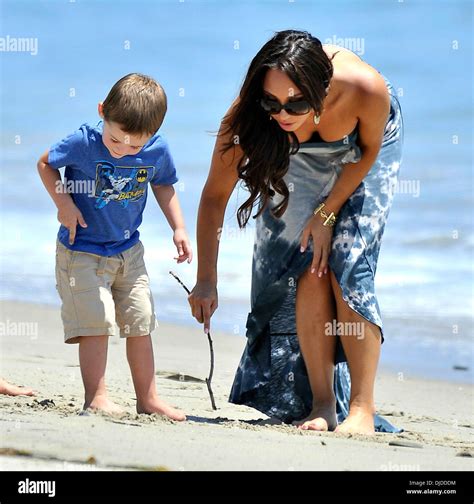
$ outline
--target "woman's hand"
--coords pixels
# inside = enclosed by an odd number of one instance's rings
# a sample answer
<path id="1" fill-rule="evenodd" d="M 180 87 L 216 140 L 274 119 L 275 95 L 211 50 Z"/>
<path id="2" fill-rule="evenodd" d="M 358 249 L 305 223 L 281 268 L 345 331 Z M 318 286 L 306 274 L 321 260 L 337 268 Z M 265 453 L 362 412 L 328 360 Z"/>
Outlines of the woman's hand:
<path id="1" fill-rule="evenodd" d="M 320 215 L 314 215 L 308 222 L 302 233 L 301 244 L 301 252 L 304 252 L 307 248 L 310 237 L 312 237 L 313 243 L 313 248 L 314 252 L 311 267 L 311 273 L 318 272 L 318 277 L 322 277 L 322 273 L 327 274 L 328 261 L 331 250 L 333 230 L 332 227 L 323 225 L 323 220 Z"/>
<path id="2" fill-rule="evenodd" d="M 190 263 L 193 257 L 192 250 L 189 239 L 186 232 L 184 228 L 177 228 L 173 234 L 173 241 L 176 247 L 179 256 L 173 258 L 177 261 L 178 265 L 183 262 L 187 259 L 187 262 Z"/>
<path id="3" fill-rule="evenodd" d="M 207 335 L 210 329 L 210 320 L 218 305 L 218 295 L 216 285 L 213 281 L 198 281 L 187 298 L 190 305 L 193 317 L 195 317 L 199 323 L 204 323 L 204 331 Z"/>

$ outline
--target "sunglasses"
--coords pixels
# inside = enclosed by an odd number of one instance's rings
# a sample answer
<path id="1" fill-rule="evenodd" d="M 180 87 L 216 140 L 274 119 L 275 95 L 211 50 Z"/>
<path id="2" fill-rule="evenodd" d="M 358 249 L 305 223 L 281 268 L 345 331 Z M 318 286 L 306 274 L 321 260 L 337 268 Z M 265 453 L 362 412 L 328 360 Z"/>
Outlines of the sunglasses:
<path id="1" fill-rule="evenodd" d="M 259 102 L 263 110 L 271 115 L 275 115 L 280 113 L 283 108 L 288 114 L 293 116 L 302 115 L 306 114 L 310 112 L 312 108 L 308 101 L 304 100 L 290 101 L 283 105 L 278 100 L 270 98 L 265 96 L 260 99 Z"/>

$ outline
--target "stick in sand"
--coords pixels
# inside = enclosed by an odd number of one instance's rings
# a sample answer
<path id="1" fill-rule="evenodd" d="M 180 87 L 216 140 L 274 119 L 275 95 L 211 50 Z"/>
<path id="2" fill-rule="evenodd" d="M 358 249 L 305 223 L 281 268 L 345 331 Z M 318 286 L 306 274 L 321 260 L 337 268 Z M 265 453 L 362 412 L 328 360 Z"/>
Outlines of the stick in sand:
<path id="1" fill-rule="evenodd" d="M 210 352 L 210 368 L 209 377 L 205 379 L 208 390 L 213 410 L 217 410 L 211 386 L 211 382 L 213 374 L 214 368 L 214 358 L 213 343 L 211 338 L 210 331 L 207 334 L 209 344 Z M 171 271 L 168 272 L 183 286 L 188 295 L 191 293 L 190 291 L 179 278 L 176 274 Z"/>

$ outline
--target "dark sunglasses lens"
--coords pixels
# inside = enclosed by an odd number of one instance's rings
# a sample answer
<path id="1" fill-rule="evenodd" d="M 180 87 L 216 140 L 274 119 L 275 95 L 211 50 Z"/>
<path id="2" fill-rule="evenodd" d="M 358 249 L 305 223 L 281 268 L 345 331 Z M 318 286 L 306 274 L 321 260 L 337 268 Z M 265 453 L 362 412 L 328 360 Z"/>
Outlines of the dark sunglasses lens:
<path id="1" fill-rule="evenodd" d="M 287 103 L 285 108 L 289 115 L 301 115 L 306 114 L 310 112 L 311 108 L 310 104 L 307 101 L 303 100 L 298 100 L 300 101 L 291 102 Z"/>
<path id="2" fill-rule="evenodd" d="M 277 101 L 266 98 L 262 98 L 260 102 L 260 103 L 262 107 L 265 111 L 266 112 L 270 114 L 277 114 L 280 112 L 281 108 L 280 104 Z"/>

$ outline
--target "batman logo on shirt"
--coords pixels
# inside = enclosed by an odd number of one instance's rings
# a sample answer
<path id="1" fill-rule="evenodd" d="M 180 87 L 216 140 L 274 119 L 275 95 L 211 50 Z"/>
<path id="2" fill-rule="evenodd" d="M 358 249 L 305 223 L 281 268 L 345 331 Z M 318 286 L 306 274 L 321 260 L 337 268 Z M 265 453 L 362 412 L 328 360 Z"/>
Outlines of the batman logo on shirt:
<path id="1" fill-rule="evenodd" d="M 147 176 L 148 176 L 147 170 L 143 169 L 140 169 L 137 174 L 137 176 L 136 178 L 139 183 L 145 182 L 147 180 Z"/>
<path id="2" fill-rule="evenodd" d="M 98 161 L 96 164 L 96 186 L 95 197 L 97 198 L 95 206 L 99 210 L 112 202 L 118 203 L 125 207 L 131 202 L 138 201 L 146 194 L 146 182 L 152 178 L 155 168 L 152 166 L 143 167 L 125 166 L 115 166 L 111 163 L 106 161 Z"/>

